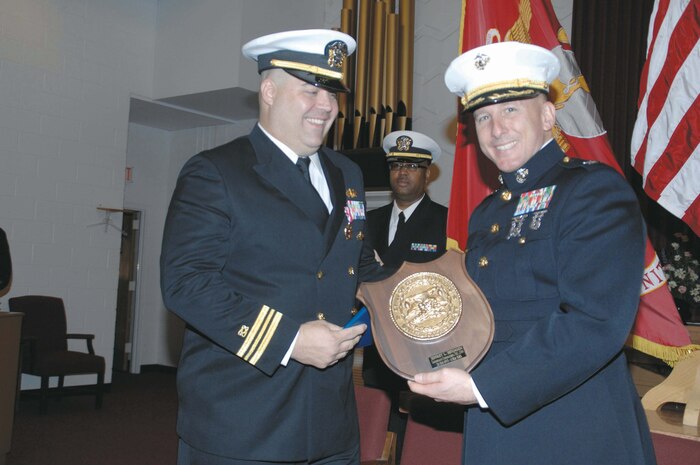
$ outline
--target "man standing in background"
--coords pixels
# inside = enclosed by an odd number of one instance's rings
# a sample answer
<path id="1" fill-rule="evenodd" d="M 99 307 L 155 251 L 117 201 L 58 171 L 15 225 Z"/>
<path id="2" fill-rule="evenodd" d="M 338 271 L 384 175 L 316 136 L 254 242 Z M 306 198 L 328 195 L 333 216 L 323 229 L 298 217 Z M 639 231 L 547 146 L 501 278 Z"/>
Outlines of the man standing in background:
<path id="1" fill-rule="evenodd" d="M 431 200 L 426 191 L 431 178 L 431 164 L 441 156 L 441 149 L 435 141 L 422 133 L 406 130 L 389 133 L 382 142 L 389 168 L 389 177 L 393 202 L 367 213 L 368 238 L 384 265 L 396 269 L 405 261 L 423 263 L 436 259 L 446 252 L 446 238 L 447 208 Z M 389 429 L 397 434 L 397 455 L 400 455 L 407 418 L 405 413 L 399 413 L 399 392 L 409 390 L 405 380 L 390 370 L 381 359 L 375 345 L 363 348 L 363 378 L 366 385 L 384 390 L 388 393 L 392 403 Z"/>
<path id="2" fill-rule="evenodd" d="M 383 145 L 389 169 L 393 202 L 367 213 L 368 231 L 371 243 L 385 266 L 397 268 L 405 261 L 421 263 L 433 260 L 446 252 L 446 234 L 447 208 L 431 200 L 426 191 L 428 185 L 431 180 L 431 164 L 439 158 L 441 150 L 438 144 L 428 136 L 414 131 L 396 131 L 389 134 L 384 138 Z"/>

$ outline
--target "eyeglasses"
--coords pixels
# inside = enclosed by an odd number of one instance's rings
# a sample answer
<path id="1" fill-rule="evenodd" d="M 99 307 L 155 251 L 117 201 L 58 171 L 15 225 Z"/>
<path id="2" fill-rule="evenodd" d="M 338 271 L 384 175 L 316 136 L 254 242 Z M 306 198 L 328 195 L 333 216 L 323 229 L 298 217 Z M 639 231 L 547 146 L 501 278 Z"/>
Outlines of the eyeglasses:
<path id="1" fill-rule="evenodd" d="M 409 172 L 416 172 L 419 168 L 426 169 L 427 166 L 416 163 L 394 162 L 390 162 L 389 167 L 390 171 L 399 171 L 403 169 L 407 170 Z"/>

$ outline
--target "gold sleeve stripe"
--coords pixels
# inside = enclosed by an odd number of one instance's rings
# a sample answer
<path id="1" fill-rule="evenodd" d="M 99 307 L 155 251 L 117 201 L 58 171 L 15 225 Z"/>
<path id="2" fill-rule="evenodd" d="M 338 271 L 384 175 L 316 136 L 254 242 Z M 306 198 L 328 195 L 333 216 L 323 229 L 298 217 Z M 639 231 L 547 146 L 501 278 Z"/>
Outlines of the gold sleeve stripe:
<path id="1" fill-rule="evenodd" d="M 266 304 L 261 309 L 252 327 L 249 331 L 242 345 L 236 355 L 243 358 L 243 356 L 248 350 L 251 344 L 255 339 L 257 333 L 259 332 L 265 318 L 266 318 L 267 314 L 270 309 Z"/>
<path id="2" fill-rule="evenodd" d="M 250 362 L 250 359 L 254 352 L 257 348 L 260 342 L 264 337 L 266 333 L 269 326 L 271 320 L 274 315 L 274 310 L 270 309 L 265 318 L 261 331 L 258 332 L 252 344 L 247 352 L 243 356 L 244 360 Z"/>
<path id="3" fill-rule="evenodd" d="M 269 307 L 265 304 L 261 309 L 251 329 L 245 339 L 243 344 L 236 354 L 254 366 L 264 353 L 268 346 L 270 341 L 274 335 L 281 320 L 282 314 Z"/>
<path id="4" fill-rule="evenodd" d="M 275 314 L 262 342 L 253 356 L 248 363 L 255 365 L 267 348 L 270 341 L 275 332 L 282 317 L 282 314 L 276 311 Z"/>

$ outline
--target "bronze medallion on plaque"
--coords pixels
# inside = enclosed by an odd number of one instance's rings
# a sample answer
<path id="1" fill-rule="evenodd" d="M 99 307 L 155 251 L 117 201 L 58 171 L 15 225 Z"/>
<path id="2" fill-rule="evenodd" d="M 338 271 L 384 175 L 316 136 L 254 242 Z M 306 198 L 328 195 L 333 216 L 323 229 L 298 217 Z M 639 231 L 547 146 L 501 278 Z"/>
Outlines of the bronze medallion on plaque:
<path id="1" fill-rule="evenodd" d="M 469 371 L 484 357 L 492 341 L 494 330 L 494 318 L 487 300 L 467 273 L 463 253 L 451 250 L 432 262 L 420 263 L 405 262 L 394 275 L 384 280 L 372 283 L 361 283 L 356 296 L 367 306 L 370 313 L 372 333 L 378 352 L 387 366 L 400 376 L 411 380 L 416 373 L 430 371 L 444 367 L 455 367 Z"/>

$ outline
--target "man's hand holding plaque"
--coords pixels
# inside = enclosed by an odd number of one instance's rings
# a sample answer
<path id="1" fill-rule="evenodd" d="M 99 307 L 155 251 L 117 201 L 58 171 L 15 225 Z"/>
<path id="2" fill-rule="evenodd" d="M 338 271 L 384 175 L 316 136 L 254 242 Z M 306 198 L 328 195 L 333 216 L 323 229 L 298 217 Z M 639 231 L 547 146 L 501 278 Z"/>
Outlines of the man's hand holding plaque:
<path id="1" fill-rule="evenodd" d="M 449 251 L 441 257 L 431 262 L 420 264 L 405 262 L 394 275 L 382 281 L 361 284 L 356 296 L 366 305 L 370 312 L 373 337 L 379 353 L 386 365 L 397 374 L 407 379 L 413 379 L 415 374 L 445 367 L 453 367 L 469 371 L 484 357 L 493 339 L 494 321 L 490 306 L 481 292 L 468 275 L 465 268 L 464 254 L 456 251 Z"/>

